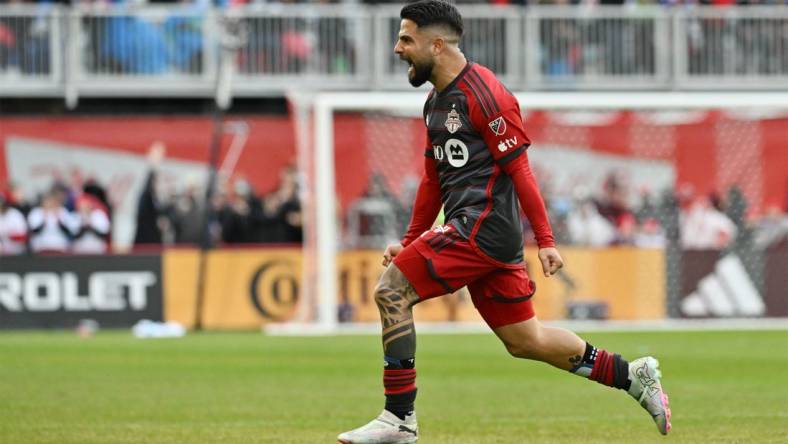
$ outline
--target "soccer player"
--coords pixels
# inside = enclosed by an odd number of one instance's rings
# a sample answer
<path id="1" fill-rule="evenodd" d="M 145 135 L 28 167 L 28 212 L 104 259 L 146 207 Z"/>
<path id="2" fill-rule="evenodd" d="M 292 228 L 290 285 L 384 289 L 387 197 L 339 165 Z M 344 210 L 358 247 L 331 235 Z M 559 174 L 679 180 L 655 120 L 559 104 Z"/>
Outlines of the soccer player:
<path id="1" fill-rule="evenodd" d="M 346 444 L 377 443 L 412 443 L 419 438 L 415 411 L 416 385 L 415 354 L 416 338 L 411 308 L 414 304 L 467 286 L 477 310 L 513 356 L 542 361 L 571 373 L 628 392 L 652 416 L 660 433 L 667 434 L 670 429 L 668 398 L 662 389 L 657 359 L 646 357 L 628 362 L 618 355 L 589 344 L 570 331 L 541 325 L 535 316 L 531 300 L 536 288 L 524 269 L 520 208 L 525 213 L 534 231 L 539 249 L 538 254 L 545 277 L 555 274 L 564 264 L 555 244 L 542 198 L 530 169 L 526 151 L 530 143 L 524 131 L 519 104 L 489 69 L 468 61 L 458 47 L 463 31 L 462 17 L 451 4 L 436 0 L 424 0 L 402 7 L 400 32 L 394 51 L 408 66 L 408 80 L 415 88 L 428 81 L 434 86 L 425 103 L 423 115 L 427 130 L 425 169 L 415 200 L 411 222 L 401 244 L 387 246 L 382 263 L 387 267 L 374 293 L 381 316 L 384 366 L 385 409 L 378 417 L 362 427 L 338 435 L 339 441 Z M 442 205 L 446 215 L 446 224 L 430 229 Z"/>

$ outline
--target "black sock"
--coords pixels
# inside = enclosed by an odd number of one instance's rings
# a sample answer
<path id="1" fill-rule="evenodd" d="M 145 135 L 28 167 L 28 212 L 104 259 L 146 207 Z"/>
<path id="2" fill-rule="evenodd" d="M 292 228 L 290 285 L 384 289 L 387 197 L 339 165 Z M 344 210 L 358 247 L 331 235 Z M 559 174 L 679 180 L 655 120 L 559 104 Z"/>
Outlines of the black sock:
<path id="1" fill-rule="evenodd" d="M 386 394 L 385 409 L 398 417 L 399 419 L 404 420 L 406 416 L 413 413 L 414 409 L 414 405 L 417 393 L 417 389 L 414 390 L 397 394 Z"/>

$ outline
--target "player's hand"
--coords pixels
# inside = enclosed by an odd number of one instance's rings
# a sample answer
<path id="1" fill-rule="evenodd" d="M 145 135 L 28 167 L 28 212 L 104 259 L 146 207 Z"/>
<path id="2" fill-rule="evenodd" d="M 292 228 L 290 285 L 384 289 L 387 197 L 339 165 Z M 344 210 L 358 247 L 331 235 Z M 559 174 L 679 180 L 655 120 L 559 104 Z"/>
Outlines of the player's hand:
<path id="1" fill-rule="evenodd" d="M 545 277 L 548 277 L 556 273 L 559 269 L 563 267 L 563 261 L 557 249 L 553 247 L 547 247 L 539 250 L 538 254 L 543 270 Z"/>
<path id="2" fill-rule="evenodd" d="M 397 255 L 402 251 L 404 247 L 400 244 L 392 244 L 387 246 L 384 252 L 383 257 L 382 266 L 388 266 L 396 255 Z"/>

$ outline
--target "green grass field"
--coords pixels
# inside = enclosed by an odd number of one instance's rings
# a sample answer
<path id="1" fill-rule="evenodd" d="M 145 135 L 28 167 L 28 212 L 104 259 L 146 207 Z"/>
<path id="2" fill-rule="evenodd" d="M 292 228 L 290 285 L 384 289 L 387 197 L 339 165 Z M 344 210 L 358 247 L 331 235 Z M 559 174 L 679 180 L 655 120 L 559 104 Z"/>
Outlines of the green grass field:
<path id="1" fill-rule="evenodd" d="M 196 333 L 182 339 L 138 340 L 125 332 L 103 332 L 90 339 L 81 339 L 72 333 L 0 333 L 0 443 L 332 443 L 337 433 L 369 421 L 382 408 L 380 341 L 372 336 L 316 338 L 267 337 L 257 333 Z M 627 395 L 537 363 L 510 358 L 492 335 L 421 335 L 417 354 L 421 443 L 646 443 L 650 442 L 695 443 L 788 443 L 788 331 L 773 332 L 629 333 L 598 333 L 583 335 L 594 344 L 633 357 L 649 353 L 661 358 L 665 386 L 671 398 L 674 428 L 669 437 L 661 437 L 646 413 Z"/>

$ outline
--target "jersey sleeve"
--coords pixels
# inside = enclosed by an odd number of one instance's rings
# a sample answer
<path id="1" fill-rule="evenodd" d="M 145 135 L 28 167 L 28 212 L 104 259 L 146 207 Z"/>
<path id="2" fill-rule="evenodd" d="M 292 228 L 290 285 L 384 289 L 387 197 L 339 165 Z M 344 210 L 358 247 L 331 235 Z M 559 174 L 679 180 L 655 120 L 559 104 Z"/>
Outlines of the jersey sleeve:
<path id="1" fill-rule="evenodd" d="M 532 173 L 526 152 L 516 156 L 510 161 L 501 167 L 511 178 L 521 207 L 529 221 L 539 248 L 555 247 L 555 243 L 547 211 L 536 180 Z"/>
<path id="2" fill-rule="evenodd" d="M 438 174 L 433 159 L 429 157 L 425 157 L 424 162 L 425 170 L 418 188 L 412 212 L 411 220 L 408 228 L 401 242 L 402 246 L 407 246 L 420 236 L 424 232 L 430 229 L 434 223 L 442 206 Z"/>
<path id="3" fill-rule="evenodd" d="M 468 100 L 469 106 L 469 114 L 472 124 L 476 130 L 483 138 L 489 151 L 497 162 L 502 165 L 510 161 L 525 151 L 530 143 L 525 131 L 520 111 L 520 107 L 517 99 L 501 85 L 492 85 L 493 92 L 490 92 L 490 86 L 479 83 L 469 83 L 470 95 Z"/>

